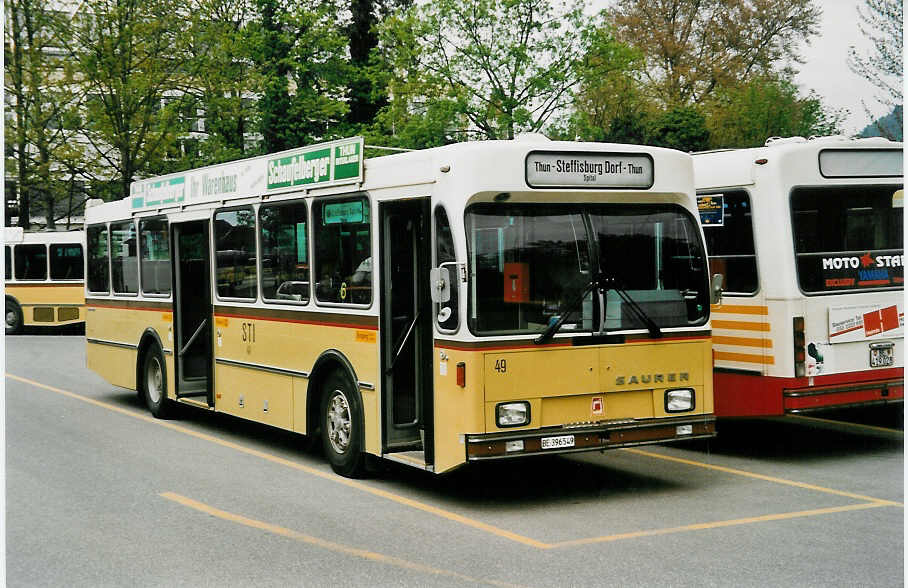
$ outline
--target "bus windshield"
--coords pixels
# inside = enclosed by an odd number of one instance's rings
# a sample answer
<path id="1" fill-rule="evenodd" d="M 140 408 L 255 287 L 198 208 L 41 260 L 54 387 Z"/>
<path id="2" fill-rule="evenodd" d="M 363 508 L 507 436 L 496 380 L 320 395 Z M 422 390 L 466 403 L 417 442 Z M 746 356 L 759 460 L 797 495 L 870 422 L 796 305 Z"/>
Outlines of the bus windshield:
<path id="1" fill-rule="evenodd" d="M 861 290 L 903 287 L 903 216 L 901 187 L 885 186 L 855 186 L 836 188 L 803 187 L 793 190 L 791 198 L 793 232 L 800 288 L 806 293 L 823 293 L 847 290 Z"/>
<path id="2" fill-rule="evenodd" d="M 577 301 L 592 280 L 601 277 L 627 293 L 660 328 L 696 325 L 707 320 L 708 298 L 705 257 L 693 218 L 681 207 L 669 205 L 588 205 L 476 204 L 466 211 L 470 272 L 470 329 L 477 334 L 534 334 L 543 331 L 569 309 L 573 310 L 559 331 L 591 332 L 646 328 L 641 318 L 632 311 L 615 290 L 608 290 L 601 302 L 595 292 L 588 293 L 581 303 Z"/>

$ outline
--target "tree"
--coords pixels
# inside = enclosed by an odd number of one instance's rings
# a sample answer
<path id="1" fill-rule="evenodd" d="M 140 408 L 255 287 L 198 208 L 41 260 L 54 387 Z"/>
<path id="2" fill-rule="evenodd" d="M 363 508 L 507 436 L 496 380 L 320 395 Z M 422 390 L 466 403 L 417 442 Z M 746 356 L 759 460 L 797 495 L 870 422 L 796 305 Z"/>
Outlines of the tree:
<path id="1" fill-rule="evenodd" d="M 263 150 L 267 153 L 288 149 L 332 137 L 348 108 L 345 99 L 345 83 L 350 70 L 346 56 L 347 40 L 337 28 L 338 7 L 329 1 L 312 0 L 308 2 L 292 3 L 281 0 L 256 0 L 261 19 L 252 30 L 254 46 L 258 48 L 254 55 L 254 62 L 261 80 L 262 95 L 258 103 Z"/>
<path id="2" fill-rule="evenodd" d="M 719 89 L 708 104 L 707 126 L 710 132 L 710 144 L 712 148 L 739 148 L 762 146 L 770 136 L 819 136 L 839 133 L 844 113 L 827 109 L 813 92 L 805 98 L 800 97 L 797 88 L 791 81 L 761 76 L 739 86 Z"/>
<path id="3" fill-rule="evenodd" d="M 688 152 L 706 150 L 709 146 L 709 133 L 704 116 L 692 107 L 675 107 L 656 116 L 651 120 L 647 135 L 647 143 L 651 145 L 670 148 Z"/>
<path id="4" fill-rule="evenodd" d="M 586 141 L 627 142 L 641 143 L 645 135 L 645 121 L 652 104 L 643 93 L 640 80 L 643 76 L 644 59 L 642 53 L 615 40 L 613 33 L 607 25 L 592 32 L 590 48 L 581 67 L 582 71 L 578 89 L 574 97 L 573 111 L 569 125 L 570 130 L 565 133 L 556 133 L 567 139 L 579 138 Z"/>
<path id="5" fill-rule="evenodd" d="M 389 19 L 381 28 L 381 48 L 392 72 L 390 90 L 399 112 L 423 108 L 428 101 L 441 99 L 454 108 L 450 122 L 461 124 L 453 133 L 467 133 L 487 139 L 512 139 L 518 131 L 540 131 L 554 113 L 571 103 L 571 91 L 580 79 L 582 62 L 592 34 L 578 2 L 558 13 L 547 0 L 438 0 L 434 2 L 415 6 L 401 16 Z"/>
<path id="6" fill-rule="evenodd" d="M 219 163 L 241 158 L 250 155 L 246 139 L 256 128 L 255 96 L 260 93 L 249 57 L 252 47 L 248 25 L 252 21 L 254 11 L 250 0 L 197 0 L 191 16 L 189 55 L 194 64 L 191 70 L 195 73 L 183 91 L 195 99 L 188 107 L 203 118 L 205 124 L 197 125 L 193 133 L 203 138 L 198 143 L 197 161 L 187 160 L 186 167 Z"/>
<path id="7" fill-rule="evenodd" d="M 638 49 L 646 58 L 646 80 L 651 97 L 669 107 L 695 105 L 707 98 L 717 87 L 735 84 L 756 73 L 765 74 L 773 72 L 779 63 L 798 62 L 797 45 L 803 40 L 816 33 L 821 13 L 812 0 L 616 0 L 611 19 L 618 39 Z"/>
<path id="8" fill-rule="evenodd" d="M 178 0 L 85 0 L 72 27 L 74 42 L 71 48 L 71 56 L 86 95 L 82 132 L 103 161 L 114 173 L 114 180 L 118 183 L 117 198 L 128 197 L 131 182 L 140 174 L 153 174 L 160 170 L 162 160 L 185 125 L 179 113 L 185 110 L 184 99 L 175 89 L 185 87 L 190 74 L 183 30 L 187 15 Z"/>
<path id="9" fill-rule="evenodd" d="M 75 167 L 83 152 L 73 140 L 74 113 L 78 99 L 78 90 L 73 81 L 72 72 L 59 54 L 69 41 L 62 26 L 68 15 L 50 9 L 45 3 L 32 0 L 10 0 L 5 5 L 5 94 L 12 107 L 12 116 L 7 119 L 5 140 L 15 162 L 16 173 L 15 190 L 7 190 L 7 194 L 16 193 L 19 201 L 18 225 L 29 229 L 34 203 L 43 207 L 47 226 L 54 227 L 56 219 L 56 202 L 65 192 L 67 165 Z"/>
<path id="10" fill-rule="evenodd" d="M 849 50 L 848 65 L 851 70 L 876 86 L 881 93 L 876 98 L 878 102 L 885 105 L 896 115 L 898 128 L 902 127 L 903 83 L 903 5 L 901 0 L 864 0 L 865 10 L 858 9 L 860 21 L 859 27 L 864 36 L 871 40 L 873 47 L 872 54 L 865 56 L 860 55 L 852 45 Z M 877 125 L 881 135 L 894 140 L 894 135 L 887 126 Z M 863 104 L 866 112 L 871 120 L 875 119 L 867 105 Z"/>

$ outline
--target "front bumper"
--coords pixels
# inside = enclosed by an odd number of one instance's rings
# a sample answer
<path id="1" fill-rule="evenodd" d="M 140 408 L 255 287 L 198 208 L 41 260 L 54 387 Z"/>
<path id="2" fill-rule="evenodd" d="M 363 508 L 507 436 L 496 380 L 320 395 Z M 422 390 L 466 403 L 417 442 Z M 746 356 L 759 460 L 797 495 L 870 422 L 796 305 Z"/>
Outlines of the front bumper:
<path id="1" fill-rule="evenodd" d="M 626 420 L 603 423 L 592 426 L 574 427 L 567 426 L 515 431 L 503 433 L 465 435 L 467 461 L 477 461 L 536 455 L 573 453 L 711 437 L 715 437 L 715 417 L 711 415 L 638 420 Z M 573 436 L 573 446 L 542 449 L 543 438 Z M 509 442 L 522 441 L 522 449 L 508 451 Z"/>

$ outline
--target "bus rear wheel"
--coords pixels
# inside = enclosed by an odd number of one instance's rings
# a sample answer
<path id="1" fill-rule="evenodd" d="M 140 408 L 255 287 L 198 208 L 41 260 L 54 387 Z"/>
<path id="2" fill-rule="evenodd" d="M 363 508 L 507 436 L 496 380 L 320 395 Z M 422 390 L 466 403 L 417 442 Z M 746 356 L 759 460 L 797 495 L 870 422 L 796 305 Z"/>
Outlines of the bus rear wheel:
<path id="1" fill-rule="evenodd" d="M 158 418 L 165 419 L 170 416 L 172 407 L 171 402 L 167 396 L 167 389 L 166 366 L 159 346 L 155 345 L 148 349 L 144 356 L 141 385 L 145 401 L 152 415 Z"/>
<path id="2" fill-rule="evenodd" d="M 5 335 L 11 335 L 19 333 L 22 329 L 23 319 L 21 308 L 17 302 L 9 298 L 6 298 L 5 303 Z"/>
<path id="3" fill-rule="evenodd" d="M 358 392 L 345 375 L 336 371 L 328 377 L 323 387 L 321 410 L 321 429 L 324 453 L 335 473 L 345 477 L 355 478 L 362 477 L 365 473 L 365 456 L 363 452 L 363 417 L 362 402 Z"/>

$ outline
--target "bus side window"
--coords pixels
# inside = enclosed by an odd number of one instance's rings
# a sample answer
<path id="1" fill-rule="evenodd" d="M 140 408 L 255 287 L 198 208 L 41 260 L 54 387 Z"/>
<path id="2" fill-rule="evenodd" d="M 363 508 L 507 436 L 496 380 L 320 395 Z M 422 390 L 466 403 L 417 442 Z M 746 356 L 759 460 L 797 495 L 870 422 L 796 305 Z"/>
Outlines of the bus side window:
<path id="1" fill-rule="evenodd" d="M 436 248 L 436 266 L 448 268 L 450 283 L 450 300 L 436 308 L 436 315 L 439 328 L 446 330 L 456 330 L 459 322 L 458 308 L 460 277 L 457 267 L 453 237 L 447 215 L 444 209 L 439 206 L 435 210 Z"/>
<path id="2" fill-rule="evenodd" d="M 6 245 L 5 248 L 5 279 L 9 281 L 12 277 L 12 271 L 11 250 L 10 246 Z"/>
<path id="3" fill-rule="evenodd" d="M 220 211 L 215 215 L 214 224 L 216 257 L 217 295 L 222 298 L 256 299 L 257 294 L 255 217 L 252 207 L 244 207 L 239 209 Z"/>
<path id="4" fill-rule="evenodd" d="M 51 280 L 79 280 L 83 278 L 84 266 L 82 245 L 77 243 L 72 243 L 68 244 L 54 244 L 50 245 L 50 276 Z"/>
<path id="5" fill-rule="evenodd" d="M 355 199 L 320 201 L 313 204 L 315 282 L 315 293 L 317 301 L 350 304 L 370 304 L 372 300 L 372 270 L 370 210 L 368 199 L 361 197 Z"/>
<path id="6" fill-rule="evenodd" d="M 19 244 L 15 250 L 15 274 L 17 280 L 45 280 L 47 276 L 47 249 L 46 245 L 31 244 L 25 245 Z"/>
<path id="7" fill-rule="evenodd" d="M 166 219 L 144 219 L 139 222 L 140 244 L 140 263 L 141 285 L 143 294 L 169 295 L 171 291 L 171 259 L 169 245 L 168 224 Z"/>
<path id="8" fill-rule="evenodd" d="M 115 294 L 137 294 L 139 282 L 138 271 L 137 238 L 135 226 L 131 220 L 127 222 L 111 224 L 110 230 L 111 236 L 111 254 L 113 289 Z"/>
<path id="9" fill-rule="evenodd" d="M 263 205 L 259 211 L 260 240 L 262 260 L 262 275 L 261 280 L 262 296 L 264 300 L 283 302 L 309 302 L 309 269 L 307 231 L 307 211 L 305 202 L 292 202 L 273 205 Z"/>
<path id="10" fill-rule="evenodd" d="M 88 292 L 107 293 L 109 289 L 109 269 L 107 228 L 103 225 L 87 227 L 87 241 L 88 255 L 87 270 L 88 274 L 87 279 Z"/>
<path id="11" fill-rule="evenodd" d="M 718 273 L 725 275 L 725 291 L 730 293 L 753 294 L 758 291 L 758 279 L 753 230 L 750 197 L 745 191 L 730 191 L 724 193 L 723 223 L 719 225 L 704 225 L 703 229 L 707 245 L 710 275 Z"/>

